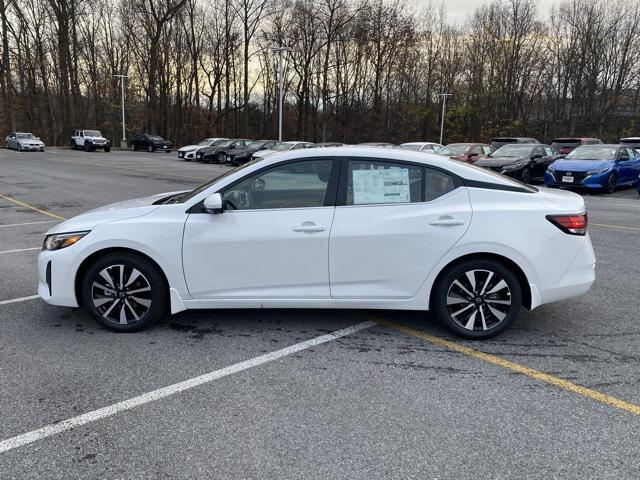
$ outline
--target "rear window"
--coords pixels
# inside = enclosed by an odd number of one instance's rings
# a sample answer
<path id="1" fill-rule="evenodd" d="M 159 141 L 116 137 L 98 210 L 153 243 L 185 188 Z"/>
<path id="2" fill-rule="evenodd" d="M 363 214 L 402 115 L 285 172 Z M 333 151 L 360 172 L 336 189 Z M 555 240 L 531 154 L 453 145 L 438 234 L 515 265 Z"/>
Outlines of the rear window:
<path id="1" fill-rule="evenodd" d="M 556 150 L 560 150 L 562 148 L 576 148 L 582 144 L 582 141 L 579 139 L 554 139 L 550 146 Z"/>

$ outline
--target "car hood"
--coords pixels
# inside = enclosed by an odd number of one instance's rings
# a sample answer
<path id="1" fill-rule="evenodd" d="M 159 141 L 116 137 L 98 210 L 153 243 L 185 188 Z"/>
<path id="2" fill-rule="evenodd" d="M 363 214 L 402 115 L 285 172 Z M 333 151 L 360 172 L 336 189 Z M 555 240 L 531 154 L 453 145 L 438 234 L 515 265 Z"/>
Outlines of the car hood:
<path id="1" fill-rule="evenodd" d="M 81 214 L 63 222 L 55 226 L 46 232 L 46 235 L 69 232 L 90 230 L 101 224 L 147 215 L 159 207 L 153 203 L 163 198 L 181 192 L 176 191 L 140 198 L 123 201 L 100 207 Z"/>
<path id="2" fill-rule="evenodd" d="M 28 145 L 40 145 L 44 143 L 40 140 L 28 139 L 20 139 L 19 138 L 18 143 Z"/>
<path id="3" fill-rule="evenodd" d="M 164 140 L 152 140 L 152 143 L 158 145 L 158 144 L 163 145 L 172 145 L 172 142 L 162 139 Z"/>
<path id="4" fill-rule="evenodd" d="M 279 152 L 279 150 L 267 149 L 263 150 L 259 150 L 253 153 L 257 156 L 264 157 Z"/>
<path id="5" fill-rule="evenodd" d="M 553 162 L 551 166 L 554 169 L 562 171 L 571 171 L 584 172 L 596 169 L 611 167 L 614 161 L 612 160 L 571 160 L 561 159 Z"/>
<path id="6" fill-rule="evenodd" d="M 84 136 L 85 140 L 89 140 L 93 141 L 98 140 L 105 141 L 109 141 L 104 137 L 94 137 Z"/>
<path id="7" fill-rule="evenodd" d="M 237 149 L 233 149 L 230 153 L 234 156 L 240 156 L 249 155 L 257 152 L 260 149 L 250 148 L 235 148 Z"/>
<path id="8" fill-rule="evenodd" d="M 201 149 L 202 148 L 208 148 L 210 147 L 206 147 L 197 145 L 186 145 L 188 146 L 184 146 L 178 149 L 179 152 L 183 152 Z"/>
<path id="9" fill-rule="evenodd" d="M 213 146 L 209 147 L 206 147 L 200 150 L 201 153 L 206 154 L 222 152 L 239 150 L 238 149 L 238 148 L 225 147 L 219 146 Z"/>
<path id="10" fill-rule="evenodd" d="M 475 165 L 480 166 L 495 167 L 508 165 L 522 162 L 529 160 L 525 157 L 517 157 L 519 158 L 511 157 L 481 157 L 476 161 L 474 163 Z"/>

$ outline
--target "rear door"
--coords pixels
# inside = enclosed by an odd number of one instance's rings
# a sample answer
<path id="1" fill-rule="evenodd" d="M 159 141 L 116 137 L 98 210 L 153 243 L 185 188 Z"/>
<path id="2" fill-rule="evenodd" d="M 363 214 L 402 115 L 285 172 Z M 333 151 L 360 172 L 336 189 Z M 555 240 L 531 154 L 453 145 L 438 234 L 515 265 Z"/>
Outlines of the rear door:
<path id="1" fill-rule="evenodd" d="M 331 233 L 329 259 L 332 298 L 406 299 L 413 297 L 436 264 L 461 237 L 470 225 L 471 213 L 468 192 L 458 184 L 458 180 L 444 171 L 428 168 L 422 165 L 375 158 L 352 158 L 343 160 L 340 177 L 339 195 Z"/>

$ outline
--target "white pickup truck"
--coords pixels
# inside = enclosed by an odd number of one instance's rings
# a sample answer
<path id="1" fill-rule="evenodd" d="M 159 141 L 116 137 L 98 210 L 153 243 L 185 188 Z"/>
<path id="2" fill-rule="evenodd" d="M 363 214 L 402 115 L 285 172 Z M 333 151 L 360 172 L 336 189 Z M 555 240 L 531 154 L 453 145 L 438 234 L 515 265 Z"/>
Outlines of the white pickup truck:
<path id="1" fill-rule="evenodd" d="M 74 130 L 71 139 L 71 148 L 75 150 L 79 149 L 83 149 L 86 151 L 92 151 L 98 149 L 102 149 L 106 152 L 109 152 L 111 148 L 111 142 L 107 139 L 97 130 Z"/>

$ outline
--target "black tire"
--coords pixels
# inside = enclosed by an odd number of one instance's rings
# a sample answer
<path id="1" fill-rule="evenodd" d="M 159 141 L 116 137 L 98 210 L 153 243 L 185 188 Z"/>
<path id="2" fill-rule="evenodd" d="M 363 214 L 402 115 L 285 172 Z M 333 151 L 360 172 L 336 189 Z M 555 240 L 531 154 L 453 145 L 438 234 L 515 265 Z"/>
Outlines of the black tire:
<path id="1" fill-rule="evenodd" d="M 147 150 L 150 154 L 151 153 L 155 152 L 155 148 L 151 145 L 149 145 L 147 146 Z"/>
<path id="2" fill-rule="evenodd" d="M 140 330 L 153 324 L 165 315 L 168 299 L 168 293 L 165 279 L 160 269 L 150 261 L 138 255 L 124 252 L 108 254 L 100 258 L 91 265 L 86 272 L 82 282 L 82 292 L 84 304 L 97 321 L 108 329 L 120 332 L 130 332 Z M 118 282 L 120 267 L 122 265 L 125 288 Z M 113 283 L 108 283 L 99 273 L 105 271 Z M 123 310 L 128 322 L 122 323 L 114 317 L 122 318 Z M 136 269 L 139 273 L 127 288 L 126 283 L 134 276 Z M 112 291 L 96 286 L 96 284 L 105 286 Z"/>
<path id="3" fill-rule="evenodd" d="M 525 167 L 522 171 L 520 175 L 520 181 L 528 185 L 531 181 L 531 171 L 529 167 Z"/>
<path id="4" fill-rule="evenodd" d="M 20 144 L 18 144 L 17 150 L 18 152 L 22 152 L 22 148 Z"/>
<path id="5" fill-rule="evenodd" d="M 109 151 L 110 153 L 111 147 L 105 147 L 104 150 L 104 152 L 108 153 Z"/>
<path id="6" fill-rule="evenodd" d="M 615 192 L 615 190 L 617 182 L 617 174 L 614 172 L 612 172 L 607 181 L 607 184 L 605 188 L 605 192 L 609 194 L 611 194 Z"/>
<path id="7" fill-rule="evenodd" d="M 512 323 L 519 313 L 522 301 L 520 284 L 515 274 L 500 262 L 490 259 L 476 259 L 462 262 L 452 266 L 440 278 L 434 287 L 431 299 L 431 307 L 435 316 L 441 323 L 455 334 L 465 338 L 478 340 L 492 337 L 501 333 Z M 471 272 L 476 288 L 467 277 L 467 272 Z"/>
<path id="8" fill-rule="evenodd" d="M 93 150 L 91 146 L 86 143 L 85 143 L 84 147 L 84 151 L 87 152 L 91 152 Z"/>
<path id="9" fill-rule="evenodd" d="M 165 153 L 171 153 L 171 152 L 170 148 L 169 150 L 165 150 Z"/>

